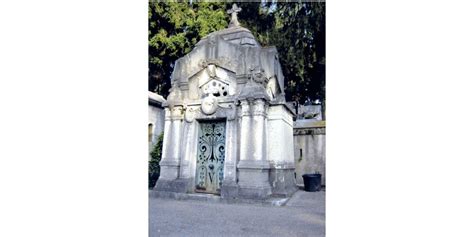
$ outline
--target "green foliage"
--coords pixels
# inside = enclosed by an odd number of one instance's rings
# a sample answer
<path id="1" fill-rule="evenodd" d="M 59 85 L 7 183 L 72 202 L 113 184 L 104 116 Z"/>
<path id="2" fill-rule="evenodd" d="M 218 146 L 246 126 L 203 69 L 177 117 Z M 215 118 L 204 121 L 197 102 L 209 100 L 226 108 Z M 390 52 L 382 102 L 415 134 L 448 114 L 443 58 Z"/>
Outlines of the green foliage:
<path id="1" fill-rule="evenodd" d="M 162 151 L 163 141 L 163 133 L 161 133 L 158 137 L 157 142 L 154 147 L 153 149 L 150 153 L 151 157 L 151 159 L 149 163 L 149 173 L 159 173 L 159 163 L 161 160 Z"/>
<path id="2" fill-rule="evenodd" d="M 166 96 L 170 87 L 170 76 L 172 72 L 174 62 L 179 58 L 190 52 L 196 43 L 203 37 L 212 32 L 223 29 L 227 26 L 228 17 L 225 11 L 225 4 L 221 2 L 199 2 L 193 1 L 192 3 L 182 2 L 171 2 L 151 1 L 149 4 L 149 90 L 154 91 Z"/>
<path id="3" fill-rule="evenodd" d="M 162 153 L 163 139 L 163 133 L 161 133 L 158 137 L 155 145 L 153 149 L 150 153 L 151 159 L 149 162 L 149 187 L 153 187 L 155 184 L 159 176 L 160 172 L 160 168 L 159 163 L 161 160 Z"/>
<path id="4" fill-rule="evenodd" d="M 242 9 L 238 16 L 241 25 L 249 29 L 255 36 L 262 46 L 276 46 L 279 53 L 279 57 L 285 79 L 285 91 L 287 101 L 294 100 L 302 103 L 307 99 L 320 99 L 325 105 L 325 3 L 317 2 L 265 2 L 243 2 L 238 4 Z M 175 60 L 189 52 L 200 39 L 209 33 L 227 27 L 229 16 L 225 12 L 232 7 L 232 2 L 183 2 L 150 2 L 149 7 L 149 54 L 150 58 L 149 67 L 149 90 L 155 91 L 167 97 L 170 84 L 170 78 Z"/>
<path id="5" fill-rule="evenodd" d="M 257 3 L 241 3 L 243 9 L 247 9 L 239 18 L 243 25 L 251 30 L 255 35 L 263 46 L 276 46 L 279 53 L 279 57 L 285 79 L 285 92 L 288 100 L 293 100 L 302 103 L 307 99 L 313 100 L 318 99 L 325 101 L 325 3 L 312 2 L 274 3 L 267 3 L 265 2 L 261 4 Z"/>

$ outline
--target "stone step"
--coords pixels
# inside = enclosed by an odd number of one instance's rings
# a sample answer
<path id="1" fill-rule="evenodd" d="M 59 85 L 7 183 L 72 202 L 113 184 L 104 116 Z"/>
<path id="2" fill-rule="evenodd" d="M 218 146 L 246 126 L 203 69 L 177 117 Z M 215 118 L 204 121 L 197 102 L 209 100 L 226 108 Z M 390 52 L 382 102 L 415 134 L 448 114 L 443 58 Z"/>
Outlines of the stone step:
<path id="1" fill-rule="evenodd" d="M 218 203 L 231 204 L 255 204 L 273 206 L 283 206 L 287 203 L 290 198 L 288 197 L 270 197 L 266 199 L 261 200 L 251 199 L 225 199 L 218 195 L 201 193 L 184 193 L 166 192 L 153 190 L 149 190 L 149 198 L 158 198 L 169 199 L 182 200 L 197 201 Z"/>

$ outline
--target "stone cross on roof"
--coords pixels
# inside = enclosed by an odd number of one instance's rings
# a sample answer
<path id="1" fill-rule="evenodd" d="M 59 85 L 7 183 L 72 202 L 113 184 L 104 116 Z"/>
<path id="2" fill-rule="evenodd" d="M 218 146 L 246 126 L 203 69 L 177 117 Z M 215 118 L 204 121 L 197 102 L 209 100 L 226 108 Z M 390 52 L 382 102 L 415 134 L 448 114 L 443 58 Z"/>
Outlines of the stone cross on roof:
<path id="1" fill-rule="evenodd" d="M 232 6 L 232 9 L 227 10 L 227 13 L 230 14 L 231 14 L 231 20 L 229 24 L 229 27 L 233 27 L 241 25 L 240 24 L 238 21 L 237 17 L 237 13 L 243 10 L 234 3 Z"/>

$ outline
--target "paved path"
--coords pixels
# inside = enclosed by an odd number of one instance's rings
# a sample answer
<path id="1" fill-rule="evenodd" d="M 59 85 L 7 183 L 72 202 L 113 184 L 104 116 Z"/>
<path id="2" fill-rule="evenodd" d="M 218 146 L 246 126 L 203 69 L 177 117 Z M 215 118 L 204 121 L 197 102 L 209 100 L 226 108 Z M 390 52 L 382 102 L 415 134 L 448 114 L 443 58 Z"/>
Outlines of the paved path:
<path id="1" fill-rule="evenodd" d="M 288 202 L 286 206 L 279 207 L 255 204 L 235 204 L 213 203 L 202 201 L 194 201 L 190 200 L 182 201 L 158 198 L 150 198 L 149 205 L 149 237 L 162 236 L 309 236 L 314 237 L 325 236 L 325 191 L 311 193 L 298 190 Z"/>

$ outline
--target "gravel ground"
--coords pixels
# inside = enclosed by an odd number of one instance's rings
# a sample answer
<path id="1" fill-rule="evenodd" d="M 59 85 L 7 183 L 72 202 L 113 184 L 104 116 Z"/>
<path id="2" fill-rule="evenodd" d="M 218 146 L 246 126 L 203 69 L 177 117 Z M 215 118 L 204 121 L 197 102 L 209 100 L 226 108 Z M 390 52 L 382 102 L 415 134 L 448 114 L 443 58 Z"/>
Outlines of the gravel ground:
<path id="1" fill-rule="evenodd" d="M 234 204 L 216 203 L 201 201 L 188 200 L 182 201 L 169 199 L 155 198 L 149 198 L 149 237 L 162 236 L 309 236 L 314 237 L 325 236 L 325 192 L 305 192 L 300 190 L 294 194 L 285 206 L 279 207 L 257 204 Z"/>

